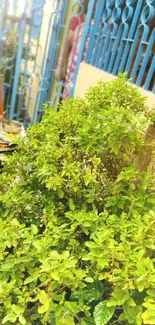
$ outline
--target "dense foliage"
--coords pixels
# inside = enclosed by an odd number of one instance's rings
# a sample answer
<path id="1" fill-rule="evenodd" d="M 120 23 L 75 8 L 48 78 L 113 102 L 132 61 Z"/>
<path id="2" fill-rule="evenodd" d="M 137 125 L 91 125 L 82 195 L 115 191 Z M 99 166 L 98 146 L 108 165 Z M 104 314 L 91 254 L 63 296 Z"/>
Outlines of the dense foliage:
<path id="1" fill-rule="evenodd" d="M 69 100 L 60 106 L 59 111 L 55 108 L 47 110 L 41 123 L 30 127 L 25 138 L 19 140 L 17 152 L 7 161 L 0 178 L 0 209 L 1 213 L 0 224 L 0 324 L 16 324 L 37 325 L 41 324 L 60 325 L 80 325 L 129 324 L 155 324 L 155 260 L 154 256 L 155 246 L 155 190 L 151 180 L 151 172 L 138 173 L 137 155 L 144 147 L 144 131 L 150 122 L 144 99 L 137 89 L 127 84 L 126 78 L 119 78 L 110 83 L 99 83 L 96 87 L 89 90 L 84 100 Z"/>

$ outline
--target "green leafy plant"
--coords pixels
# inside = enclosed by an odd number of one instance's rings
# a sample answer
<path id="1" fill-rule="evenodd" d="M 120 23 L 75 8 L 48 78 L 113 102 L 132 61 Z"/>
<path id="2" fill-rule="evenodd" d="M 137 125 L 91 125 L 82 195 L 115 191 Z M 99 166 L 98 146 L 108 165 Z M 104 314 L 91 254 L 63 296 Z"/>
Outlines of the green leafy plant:
<path id="1" fill-rule="evenodd" d="M 59 325 L 94 325 L 115 324 L 154 324 L 155 316 L 154 304 L 155 300 L 155 260 L 154 256 L 155 244 L 155 193 L 151 170 L 140 173 L 138 167 L 138 157 L 144 146 L 144 134 L 147 127 L 151 122 L 151 117 L 145 106 L 145 100 L 138 90 L 127 83 L 127 79 L 123 76 L 109 83 L 101 83 L 88 91 L 84 100 L 76 99 L 63 102 L 59 108 L 48 108 L 40 124 L 29 127 L 25 138 L 18 141 L 17 151 L 6 162 L 0 177 L 0 324 L 15 324 L 38 325 L 42 324 Z"/>

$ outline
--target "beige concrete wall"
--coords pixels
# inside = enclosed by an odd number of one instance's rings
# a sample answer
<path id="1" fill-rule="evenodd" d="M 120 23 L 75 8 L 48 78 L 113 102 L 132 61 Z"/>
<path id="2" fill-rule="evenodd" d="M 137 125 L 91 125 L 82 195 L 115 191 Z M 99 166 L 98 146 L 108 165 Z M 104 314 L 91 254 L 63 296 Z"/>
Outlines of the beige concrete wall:
<path id="1" fill-rule="evenodd" d="M 75 97 L 84 97 L 84 95 L 86 91 L 89 88 L 96 85 L 99 80 L 107 81 L 111 81 L 112 80 L 116 77 L 108 73 L 98 69 L 84 62 L 82 62 L 80 66 L 75 89 Z M 147 97 L 146 104 L 147 102 L 148 107 L 153 108 L 155 105 L 155 94 L 152 93 L 148 91 L 144 91 L 141 87 L 142 94 Z"/>

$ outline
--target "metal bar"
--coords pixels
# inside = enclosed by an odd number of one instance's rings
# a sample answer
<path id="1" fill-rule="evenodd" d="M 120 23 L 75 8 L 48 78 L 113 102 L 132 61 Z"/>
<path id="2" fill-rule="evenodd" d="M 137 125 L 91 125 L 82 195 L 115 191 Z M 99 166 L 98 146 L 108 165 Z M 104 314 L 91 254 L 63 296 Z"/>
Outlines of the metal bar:
<path id="1" fill-rule="evenodd" d="M 14 80 L 13 86 L 13 90 L 11 100 L 11 105 L 9 117 L 11 119 L 13 119 L 14 113 L 15 104 L 16 100 L 16 94 L 18 86 L 19 76 L 20 70 L 20 66 L 22 57 L 23 45 L 24 36 L 26 25 L 26 14 L 25 14 L 28 4 L 28 0 L 25 0 L 24 7 L 23 19 L 20 24 L 20 31 L 19 40 L 19 44 L 16 61 L 16 66 Z"/>
<path id="2" fill-rule="evenodd" d="M 59 49 L 60 43 L 62 32 L 62 28 L 64 27 L 64 23 L 67 9 L 68 4 L 67 0 L 64 4 L 64 6 L 60 16 L 60 22 L 58 27 L 57 36 L 57 42 L 54 48 L 54 52 L 53 59 L 51 65 L 51 71 L 49 81 L 49 87 L 47 93 L 47 100 L 50 100 L 50 95 L 52 87 L 52 86 L 54 79 L 54 74 L 56 66 L 57 60 Z"/>
<path id="3" fill-rule="evenodd" d="M 145 82 L 144 89 L 147 90 L 148 90 L 151 82 L 152 77 L 155 75 L 155 55 L 154 55 L 150 68 Z M 154 85 L 152 92 L 155 93 L 155 87 Z"/>
<path id="4" fill-rule="evenodd" d="M 124 48 L 124 44 L 125 44 L 124 38 L 127 37 L 128 32 L 129 28 L 128 24 L 124 23 L 122 23 L 119 28 L 118 33 L 119 34 L 120 32 L 120 40 L 118 36 L 117 35 L 117 40 L 115 44 L 116 44 L 117 49 L 119 48 L 119 52 L 118 50 L 116 50 L 116 56 L 114 66 L 112 72 L 115 75 L 120 71 L 119 68 L 123 52 Z"/>
<path id="5" fill-rule="evenodd" d="M 13 22 L 13 23 L 20 22 L 23 20 L 23 17 L 18 17 L 14 15 L 11 15 L 8 14 L 4 15 L 4 20 L 9 20 Z M 31 19 L 28 17 L 25 18 L 27 24 L 31 24 Z"/>
<path id="6" fill-rule="evenodd" d="M 134 64 L 131 75 L 131 79 L 132 77 L 133 81 L 136 77 L 139 66 L 141 59 L 144 47 L 143 42 L 143 41 L 145 42 L 147 40 L 148 36 L 149 30 L 148 26 L 144 25 L 140 25 L 138 31 L 137 29 L 136 42 L 134 40 L 133 47 L 133 52 L 131 49 L 132 55 L 135 54 L 136 56 Z M 141 37 L 141 42 L 138 50 L 136 54 L 136 49 L 138 42 L 140 38 Z M 141 30 L 143 30 L 143 32 L 142 37 L 141 34 Z M 132 58 L 133 60 L 133 57 Z"/>
<path id="7" fill-rule="evenodd" d="M 138 78 L 137 83 L 138 86 L 141 86 L 141 83 L 145 72 L 147 67 L 148 61 L 152 53 L 153 45 L 154 47 L 155 33 L 155 28 L 152 33 L 148 43 L 144 42 L 142 42 L 142 46 L 143 45 L 147 44 L 148 45 L 147 49 L 145 53 L 144 59 L 142 63 Z"/>
<path id="8" fill-rule="evenodd" d="M 57 39 L 56 36 L 56 28 L 55 28 L 57 25 L 57 13 L 62 12 L 59 9 L 61 5 L 61 1 L 57 1 L 56 9 L 55 10 L 53 14 L 54 15 L 54 19 L 53 26 L 50 37 L 50 42 L 48 50 L 48 52 L 46 60 L 46 64 L 42 80 L 41 92 L 40 99 L 38 105 L 36 122 L 39 122 L 42 106 L 45 100 L 48 100 L 47 96 L 50 83 L 49 82 L 50 77 L 51 61 L 52 56 L 54 47 L 55 40 Z M 48 82 L 48 86 L 47 88 L 47 84 Z"/>
<path id="9" fill-rule="evenodd" d="M 97 9 L 95 13 L 94 22 L 94 23 L 89 34 L 89 37 L 91 41 L 89 43 L 87 52 L 86 57 L 86 62 L 92 63 L 91 58 L 94 59 L 91 57 L 94 47 L 95 47 L 95 43 L 96 39 L 95 34 L 98 32 L 99 26 L 100 25 L 102 20 L 101 18 L 103 13 L 103 9 L 106 3 L 106 0 L 100 0 L 98 3 Z M 92 14 L 93 12 L 94 7 L 92 10 Z M 90 10 L 89 8 L 88 10 Z"/>
<path id="10" fill-rule="evenodd" d="M 69 96 L 72 97 L 73 97 L 75 86 L 77 78 L 77 76 L 79 68 L 82 58 L 86 40 L 90 26 L 90 24 L 94 7 L 95 1 L 96 0 L 90 0 L 89 3 L 88 12 L 86 18 L 85 25 L 83 33 L 83 37 L 81 41 L 79 53 L 78 57 L 74 74 L 73 79 L 73 83 L 72 83 Z"/>

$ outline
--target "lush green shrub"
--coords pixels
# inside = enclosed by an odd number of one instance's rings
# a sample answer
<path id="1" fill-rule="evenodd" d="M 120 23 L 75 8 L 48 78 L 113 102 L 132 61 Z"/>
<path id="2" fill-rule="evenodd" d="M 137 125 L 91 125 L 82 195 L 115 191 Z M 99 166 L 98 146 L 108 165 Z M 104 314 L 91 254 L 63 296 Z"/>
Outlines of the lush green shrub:
<path id="1" fill-rule="evenodd" d="M 89 90 L 84 100 L 70 100 L 62 104 L 59 111 L 48 109 L 41 123 L 27 130 L 27 136 L 18 142 L 18 151 L 7 161 L 0 178 L 0 207 L 1 211 L 0 232 L 0 324 L 16 324 L 37 325 L 41 324 L 60 325 L 70 325 L 79 324 L 83 325 L 125 324 L 155 324 L 155 260 L 154 256 L 155 246 L 155 204 L 154 187 L 151 183 L 151 175 L 138 172 L 137 159 L 138 152 L 142 150 L 144 143 L 144 131 L 150 122 L 145 105 L 145 100 L 137 89 L 128 84 L 124 78 L 120 78 L 108 84 L 99 83 L 96 87 Z"/>

